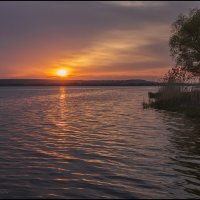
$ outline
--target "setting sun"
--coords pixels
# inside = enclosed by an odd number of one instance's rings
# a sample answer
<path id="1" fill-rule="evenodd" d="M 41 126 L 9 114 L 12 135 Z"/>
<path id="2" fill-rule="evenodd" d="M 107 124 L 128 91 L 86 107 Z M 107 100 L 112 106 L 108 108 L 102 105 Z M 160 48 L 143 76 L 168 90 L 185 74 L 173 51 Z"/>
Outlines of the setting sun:
<path id="1" fill-rule="evenodd" d="M 68 70 L 66 69 L 59 69 L 56 71 L 56 75 L 60 77 L 64 77 L 68 76 Z"/>

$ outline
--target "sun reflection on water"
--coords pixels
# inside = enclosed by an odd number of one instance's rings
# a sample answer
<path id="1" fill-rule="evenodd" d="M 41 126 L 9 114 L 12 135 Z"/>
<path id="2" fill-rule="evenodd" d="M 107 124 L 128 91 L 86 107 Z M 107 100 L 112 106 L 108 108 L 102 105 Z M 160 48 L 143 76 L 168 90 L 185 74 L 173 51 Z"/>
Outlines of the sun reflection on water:
<path id="1" fill-rule="evenodd" d="M 65 127 L 66 125 L 66 117 L 67 103 L 67 99 L 66 88 L 64 87 L 60 87 L 59 94 L 60 92 L 59 99 L 59 109 L 60 117 L 58 121 L 57 122 L 57 126 L 61 127 Z"/>

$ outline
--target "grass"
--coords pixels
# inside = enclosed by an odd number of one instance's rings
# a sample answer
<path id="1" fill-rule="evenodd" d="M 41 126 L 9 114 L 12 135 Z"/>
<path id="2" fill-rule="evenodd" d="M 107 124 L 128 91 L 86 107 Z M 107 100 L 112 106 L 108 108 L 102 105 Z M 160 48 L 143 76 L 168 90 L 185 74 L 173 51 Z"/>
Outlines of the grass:
<path id="1" fill-rule="evenodd" d="M 199 118 L 200 120 L 200 91 L 196 91 L 192 90 L 190 91 L 185 87 L 170 85 L 169 86 L 165 86 L 161 87 L 157 93 L 149 93 L 149 102 L 147 103 L 144 102 L 143 105 L 144 108 L 149 108 L 149 107 L 162 110 L 177 112 L 182 113 L 189 117 L 194 118 Z"/>

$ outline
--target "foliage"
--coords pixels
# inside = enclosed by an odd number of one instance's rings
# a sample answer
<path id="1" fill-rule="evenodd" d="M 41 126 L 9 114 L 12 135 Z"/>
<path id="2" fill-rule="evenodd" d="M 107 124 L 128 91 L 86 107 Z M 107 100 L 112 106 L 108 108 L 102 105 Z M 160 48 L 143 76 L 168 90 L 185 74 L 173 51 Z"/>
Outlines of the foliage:
<path id="1" fill-rule="evenodd" d="M 152 108 L 183 113 L 190 117 L 194 117 L 200 119 L 200 90 L 190 87 L 185 83 L 197 83 L 198 80 L 200 80 L 200 9 L 195 9 L 190 12 L 188 16 L 181 14 L 173 25 L 172 35 L 169 42 L 171 54 L 175 61 L 176 61 L 176 65 L 166 73 L 162 79 L 162 85 L 159 89 L 157 93 L 149 92 L 149 103 L 143 103 L 143 107 L 146 108 L 152 107 Z"/>
<path id="2" fill-rule="evenodd" d="M 193 75 L 185 70 L 184 70 L 180 67 L 174 67 L 168 71 L 164 76 L 162 79 L 162 82 L 169 84 L 186 83 L 190 81 L 192 78 L 193 80 Z"/>
<path id="3" fill-rule="evenodd" d="M 185 71 L 191 72 L 192 74 L 196 76 L 200 76 L 200 9 L 194 9 L 188 14 L 190 15 L 185 15 L 181 14 L 172 26 L 172 35 L 169 42 L 170 47 L 171 55 L 174 59 L 176 63 L 176 67 L 180 65 L 184 72 Z"/>

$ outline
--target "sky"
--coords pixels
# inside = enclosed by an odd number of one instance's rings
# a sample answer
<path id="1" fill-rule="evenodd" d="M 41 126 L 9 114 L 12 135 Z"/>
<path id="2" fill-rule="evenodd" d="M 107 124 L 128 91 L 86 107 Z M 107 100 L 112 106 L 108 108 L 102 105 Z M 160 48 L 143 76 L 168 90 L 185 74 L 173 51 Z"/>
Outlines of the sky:
<path id="1" fill-rule="evenodd" d="M 83 1 L 71 1 L 29 2 L 0 1 L 0 78 L 55 78 L 55 70 L 65 68 L 69 71 L 68 79 L 136 79 L 157 80 L 174 64 L 170 56 L 168 43 L 171 32 L 171 25 L 177 18 L 180 13 L 188 13 L 190 9 L 196 8 L 200 8 L 200 2 L 196 1 L 177 1 L 172 2 L 162 1 L 157 2 L 127 1 Z"/>

